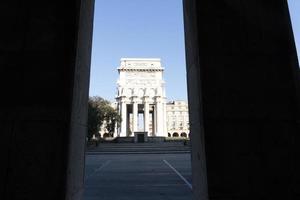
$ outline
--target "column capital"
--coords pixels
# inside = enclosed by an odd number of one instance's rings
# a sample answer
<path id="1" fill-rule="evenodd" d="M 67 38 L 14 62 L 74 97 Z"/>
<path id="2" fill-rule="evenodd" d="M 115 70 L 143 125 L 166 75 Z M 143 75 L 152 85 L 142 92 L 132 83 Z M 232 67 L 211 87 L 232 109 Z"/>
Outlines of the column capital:
<path id="1" fill-rule="evenodd" d="M 163 100 L 161 96 L 156 96 L 155 98 L 155 102 L 158 103 L 162 103 L 162 99 Z"/>
<path id="2" fill-rule="evenodd" d="M 137 97 L 138 98 L 137 96 L 132 96 L 131 99 L 132 103 L 137 103 L 138 101 Z"/>
<path id="3" fill-rule="evenodd" d="M 126 103 L 127 102 L 126 99 L 122 98 L 120 100 L 121 103 Z"/>
<path id="4" fill-rule="evenodd" d="M 149 96 L 144 96 L 143 99 L 144 103 L 149 103 Z"/>

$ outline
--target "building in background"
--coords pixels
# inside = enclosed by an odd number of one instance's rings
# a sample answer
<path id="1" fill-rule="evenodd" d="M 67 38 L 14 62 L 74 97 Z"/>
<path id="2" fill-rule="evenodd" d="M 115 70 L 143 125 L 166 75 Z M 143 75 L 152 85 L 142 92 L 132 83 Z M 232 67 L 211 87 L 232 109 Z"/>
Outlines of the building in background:
<path id="1" fill-rule="evenodd" d="M 163 79 L 163 75 L 164 69 L 159 58 L 122 58 L 118 70 L 119 74 L 119 78 L 117 82 L 117 90 L 116 101 L 110 105 L 117 110 L 122 118 L 121 125 L 118 129 L 116 128 L 113 136 L 126 137 L 134 136 L 134 132 L 146 132 L 147 136 L 174 137 L 189 137 L 189 124 L 188 103 L 185 101 L 172 101 L 166 102 L 165 87 L 165 82 Z M 109 136 L 105 127 L 105 121 L 101 128 L 100 133 L 103 138 Z"/>
<path id="2" fill-rule="evenodd" d="M 189 137 L 189 120 L 188 107 L 188 103 L 185 101 L 171 101 L 166 104 L 167 124 L 167 129 L 169 138 L 170 137 Z"/>
<path id="3" fill-rule="evenodd" d="M 158 58 L 122 58 L 118 69 L 119 75 L 119 79 L 117 82 L 117 97 L 116 95 L 117 106 L 122 119 L 121 126 L 117 133 L 118 136 L 123 137 L 134 136 L 134 133 L 141 132 L 147 133 L 147 136 L 152 136 L 167 137 L 166 118 L 166 106 L 165 83 L 163 76 L 164 69 L 161 64 L 161 60 Z"/>
<path id="4" fill-rule="evenodd" d="M 166 115 L 167 133 L 168 137 L 189 137 L 190 132 L 189 127 L 189 122 L 188 103 L 185 101 L 178 101 L 174 100 L 176 101 L 170 101 L 166 103 Z M 105 120 L 104 122 L 100 129 L 100 133 L 102 137 L 110 137 L 105 127 L 106 123 Z M 152 123 L 152 118 L 150 118 L 149 121 L 149 131 L 151 134 L 153 130 Z M 116 109 L 118 108 L 118 103 L 114 101 L 111 105 L 111 106 Z M 131 114 L 129 121 L 129 125 L 131 128 L 132 124 L 132 116 Z M 117 126 L 115 131 L 114 136 L 118 136 L 117 132 L 118 134 Z"/>

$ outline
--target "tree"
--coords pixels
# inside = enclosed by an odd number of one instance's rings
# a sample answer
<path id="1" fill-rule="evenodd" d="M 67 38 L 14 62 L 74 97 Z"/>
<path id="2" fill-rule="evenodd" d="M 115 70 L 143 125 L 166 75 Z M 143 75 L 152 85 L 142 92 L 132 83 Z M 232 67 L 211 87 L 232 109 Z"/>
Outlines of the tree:
<path id="1" fill-rule="evenodd" d="M 120 125 L 121 118 L 117 111 L 112 107 L 111 108 L 110 102 L 98 96 L 94 96 L 89 98 L 88 107 L 89 108 L 88 113 L 88 139 L 90 140 L 93 136 L 94 135 L 98 135 L 101 127 L 104 123 L 105 127 L 103 128 L 106 128 L 110 135 L 112 135 L 115 129 L 115 126 L 119 127 Z"/>
<path id="2" fill-rule="evenodd" d="M 105 119 L 106 123 L 106 128 L 110 136 L 112 136 L 117 125 L 117 128 L 120 127 L 121 118 L 119 114 L 116 111 L 116 110 L 111 107 L 108 107 L 106 111 Z"/>
<path id="3" fill-rule="evenodd" d="M 91 140 L 92 137 L 98 133 L 102 124 L 101 116 L 101 112 L 98 105 L 97 101 L 93 98 L 89 98 L 88 105 L 88 136 L 87 134 L 88 140 Z"/>

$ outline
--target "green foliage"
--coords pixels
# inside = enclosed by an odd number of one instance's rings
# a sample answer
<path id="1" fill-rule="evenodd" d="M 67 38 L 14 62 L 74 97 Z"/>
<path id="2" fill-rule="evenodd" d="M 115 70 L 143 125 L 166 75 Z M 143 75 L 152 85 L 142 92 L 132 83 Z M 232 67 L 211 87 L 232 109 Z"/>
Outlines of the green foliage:
<path id="1" fill-rule="evenodd" d="M 90 141 L 93 135 L 98 133 L 100 129 L 101 124 L 102 126 L 101 119 L 101 111 L 99 108 L 98 101 L 93 97 L 91 98 L 89 98 L 88 105 L 88 134 L 87 136 Z"/>
<path id="2" fill-rule="evenodd" d="M 99 132 L 100 128 L 103 124 L 105 121 L 105 127 L 111 136 L 113 133 L 117 124 L 118 128 L 120 126 L 121 118 L 117 111 L 113 108 L 111 107 L 110 102 L 98 96 L 94 96 L 89 98 L 88 107 L 88 136 L 89 140 L 91 139 L 93 135 L 97 135 Z"/>
<path id="3" fill-rule="evenodd" d="M 113 135 L 116 125 L 119 127 L 120 125 L 121 119 L 120 115 L 116 112 L 116 110 L 109 106 L 109 107 L 106 108 L 106 116 L 105 114 L 106 128 L 107 130 L 111 137 Z"/>

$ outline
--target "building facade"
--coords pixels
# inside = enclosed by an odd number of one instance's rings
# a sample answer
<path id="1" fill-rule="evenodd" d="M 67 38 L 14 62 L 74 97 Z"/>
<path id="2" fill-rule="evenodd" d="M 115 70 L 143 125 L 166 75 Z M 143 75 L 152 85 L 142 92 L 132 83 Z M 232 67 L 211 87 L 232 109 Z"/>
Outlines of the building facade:
<path id="1" fill-rule="evenodd" d="M 166 124 L 167 136 L 170 137 L 189 137 L 190 132 L 189 127 L 189 120 L 188 103 L 185 101 L 170 101 L 166 103 Z M 99 132 L 102 138 L 103 137 L 111 137 L 105 127 L 106 127 L 106 121 L 104 121 L 101 127 Z M 150 117 L 149 122 L 149 133 L 153 133 L 152 121 L 152 117 Z M 114 102 L 110 105 L 115 109 L 119 108 L 118 107 L 118 102 Z M 132 127 L 132 116 L 131 114 L 128 122 L 129 126 L 129 128 Z M 118 136 L 118 132 L 117 125 L 113 136 Z M 154 134 L 150 134 L 148 135 L 152 135 Z"/>
<path id="2" fill-rule="evenodd" d="M 152 59 L 144 58 L 122 58 L 118 69 L 119 75 L 119 79 L 117 82 L 117 93 L 116 97 L 117 107 L 122 119 L 121 126 L 117 132 L 117 136 L 123 137 L 134 136 L 134 132 L 146 132 L 148 136 L 156 136 L 167 137 L 166 116 L 166 106 L 165 83 L 163 76 L 164 69 L 161 64 L 161 60 L 157 58 Z"/>
<path id="3" fill-rule="evenodd" d="M 167 122 L 168 137 L 189 137 L 189 132 L 190 134 L 189 127 L 189 118 L 188 107 L 188 103 L 184 101 L 171 101 L 166 104 Z"/>

